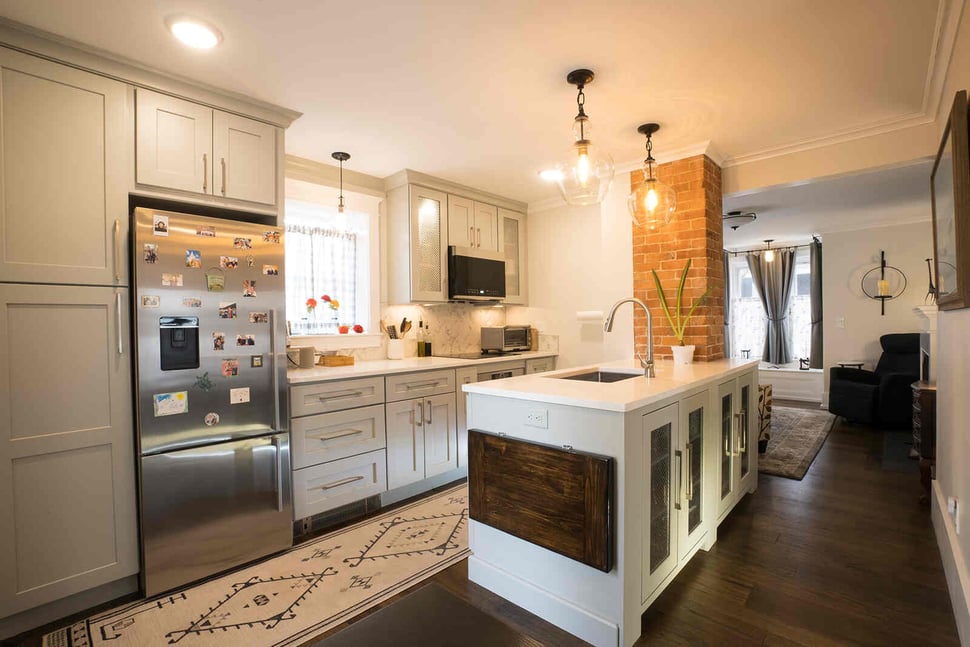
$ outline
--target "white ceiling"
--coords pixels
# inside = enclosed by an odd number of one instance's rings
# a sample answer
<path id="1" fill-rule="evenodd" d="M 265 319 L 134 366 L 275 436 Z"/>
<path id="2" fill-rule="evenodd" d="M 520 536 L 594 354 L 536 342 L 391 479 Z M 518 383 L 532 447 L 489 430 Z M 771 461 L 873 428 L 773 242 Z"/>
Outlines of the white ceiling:
<path id="1" fill-rule="evenodd" d="M 758 215 L 756 221 L 732 231 L 728 226 L 724 231 L 724 248 L 733 251 L 762 247 L 764 239 L 774 239 L 773 245 L 796 244 L 808 242 L 814 234 L 851 230 L 929 220 L 931 216 L 929 179 L 932 167 L 932 159 L 901 167 L 791 186 L 771 188 L 752 195 L 725 197 L 723 203 L 724 214 L 732 210 L 753 211 Z"/>
<path id="2" fill-rule="evenodd" d="M 576 92 L 563 80 L 570 69 L 590 66 L 598 76 L 587 90 L 587 108 L 594 124 L 594 137 L 620 164 L 643 157 L 643 141 L 635 126 L 656 120 L 664 126 L 654 140 L 658 153 L 709 141 L 729 159 L 917 114 L 924 109 L 939 0 L 621 0 L 597 3 L 577 0 L 430 0 L 420 2 L 317 0 L 0 0 L 1 15 L 166 71 L 304 112 L 287 134 L 287 152 L 328 163 L 334 149 L 352 153 L 348 168 L 382 177 L 406 167 L 529 202 L 551 196 L 535 175 L 568 148 Z M 165 16 L 189 12 L 220 27 L 226 40 L 212 52 L 191 51 L 174 42 L 163 25 Z"/>

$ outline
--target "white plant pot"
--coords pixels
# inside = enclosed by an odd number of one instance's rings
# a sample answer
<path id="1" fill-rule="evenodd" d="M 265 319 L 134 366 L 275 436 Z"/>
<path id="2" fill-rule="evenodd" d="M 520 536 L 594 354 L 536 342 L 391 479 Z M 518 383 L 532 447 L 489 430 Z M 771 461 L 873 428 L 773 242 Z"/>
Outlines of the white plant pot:
<path id="1" fill-rule="evenodd" d="M 676 346 L 671 346 L 673 357 L 673 361 L 675 365 L 684 365 L 692 363 L 695 345 Z"/>

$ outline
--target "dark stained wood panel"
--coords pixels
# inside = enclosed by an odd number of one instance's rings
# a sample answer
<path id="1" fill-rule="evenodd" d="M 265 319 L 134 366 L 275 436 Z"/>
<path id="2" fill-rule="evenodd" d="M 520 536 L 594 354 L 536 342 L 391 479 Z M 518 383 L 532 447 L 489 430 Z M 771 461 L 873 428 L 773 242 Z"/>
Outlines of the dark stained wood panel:
<path id="1" fill-rule="evenodd" d="M 470 518 L 606 572 L 613 568 L 613 521 L 612 516 L 614 459 L 606 457 L 469 430 L 469 506 Z"/>

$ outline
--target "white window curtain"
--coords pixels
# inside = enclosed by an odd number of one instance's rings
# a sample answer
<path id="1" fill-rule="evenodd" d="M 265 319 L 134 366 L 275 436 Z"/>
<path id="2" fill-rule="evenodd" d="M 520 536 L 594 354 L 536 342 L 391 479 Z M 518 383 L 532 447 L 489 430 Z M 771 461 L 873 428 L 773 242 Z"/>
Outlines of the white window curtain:
<path id="1" fill-rule="evenodd" d="M 287 223 L 286 228 L 286 276 L 287 310 L 292 335 L 337 334 L 339 325 L 352 325 L 358 322 L 356 284 L 358 274 L 357 233 L 331 228 L 326 228 Z M 339 302 L 339 308 L 335 311 L 321 298 L 325 295 Z M 306 303 L 311 297 L 318 302 L 314 311 L 308 313 Z"/>

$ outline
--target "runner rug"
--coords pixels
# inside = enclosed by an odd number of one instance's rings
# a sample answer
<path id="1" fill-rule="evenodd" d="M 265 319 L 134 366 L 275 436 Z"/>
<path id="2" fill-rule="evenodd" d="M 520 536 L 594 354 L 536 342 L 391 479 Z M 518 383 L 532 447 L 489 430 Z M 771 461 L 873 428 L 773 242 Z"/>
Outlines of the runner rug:
<path id="1" fill-rule="evenodd" d="M 759 457 L 759 472 L 799 480 L 803 478 L 808 470 L 832 429 L 836 417 L 826 411 L 776 406 L 772 407 L 771 435 L 765 454 Z"/>
<path id="2" fill-rule="evenodd" d="M 460 486 L 307 542 L 265 561 L 185 589 L 104 612 L 44 636 L 43 647 L 109 647 L 177 645 L 187 647 L 212 647 L 218 645 L 273 647 L 300 644 L 465 558 L 469 553 L 467 535 L 467 488 Z"/>

